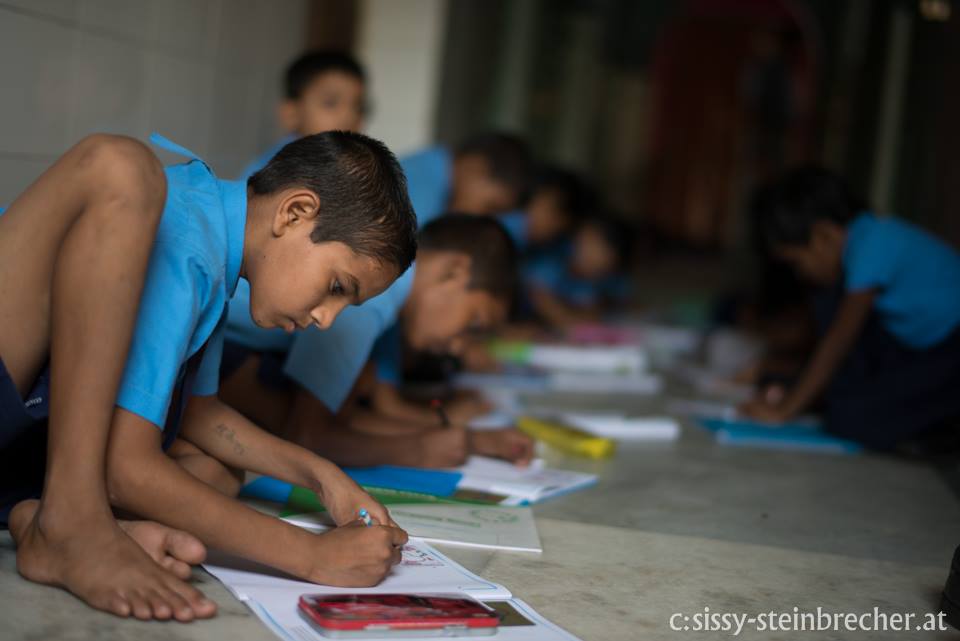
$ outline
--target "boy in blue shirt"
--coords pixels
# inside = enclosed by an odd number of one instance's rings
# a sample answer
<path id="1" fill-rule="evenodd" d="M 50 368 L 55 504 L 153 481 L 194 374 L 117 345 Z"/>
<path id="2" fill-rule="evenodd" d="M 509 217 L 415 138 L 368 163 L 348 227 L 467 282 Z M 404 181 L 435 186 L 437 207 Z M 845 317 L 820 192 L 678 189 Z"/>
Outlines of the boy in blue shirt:
<path id="1" fill-rule="evenodd" d="M 543 320 L 554 327 L 563 327 L 580 322 L 595 321 L 613 308 L 624 305 L 630 293 L 630 283 L 625 274 L 630 233 L 624 226 L 608 219 L 594 217 L 581 222 L 565 252 L 550 256 L 533 257 L 525 266 L 525 282 L 533 311 Z"/>
<path id="2" fill-rule="evenodd" d="M 277 109 L 278 121 L 286 136 L 251 162 L 243 171 L 241 178 L 246 179 L 265 166 L 274 155 L 286 144 L 300 137 L 328 131 L 361 131 L 367 110 L 366 87 L 366 75 L 362 66 L 348 53 L 329 50 L 317 50 L 304 53 L 290 64 L 285 72 L 283 85 L 284 97 Z"/>
<path id="3" fill-rule="evenodd" d="M 525 462 L 531 455 L 531 441 L 514 429 L 472 433 L 464 427 L 474 407 L 453 403 L 447 408 L 451 426 L 444 428 L 435 410 L 406 402 L 399 396 L 401 340 L 408 348 L 439 354 L 458 354 L 471 334 L 486 331 L 504 322 L 515 285 L 516 254 L 505 231 L 493 219 L 448 213 L 422 228 L 417 263 L 384 294 L 355 309 L 347 310 L 327 332 L 308 330 L 282 342 L 277 334 L 251 326 L 244 313 L 231 308 L 227 337 L 230 351 L 240 354 L 224 372 L 224 393 L 229 402 L 283 436 L 346 465 L 392 464 L 443 468 L 460 464 L 469 451 Z M 374 380 L 365 386 L 357 383 L 365 364 L 373 355 L 375 362 Z M 360 396 L 370 397 L 370 410 L 360 409 L 355 401 Z"/>
<path id="4" fill-rule="evenodd" d="M 781 422 L 801 413 L 823 394 L 825 405 L 825 425 L 830 431 L 877 449 L 888 449 L 937 429 L 960 416 L 960 256 L 954 249 L 919 228 L 897 219 L 877 216 L 863 210 L 839 177 L 820 169 L 804 169 L 793 172 L 765 190 L 759 200 L 762 228 L 774 254 L 813 284 L 839 291 L 839 302 L 827 306 L 825 333 L 797 382 L 784 394 L 766 394 L 742 407 L 747 414 L 763 420 Z"/>
<path id="5" fill-rule="evenodd" d="M 27 579 L 65 588 L 90 605 L 122 616 L 190 619 L 212 616 L 216 606 L 184 581 L 190 574 L 189 565 L 203 560 L 203 545 L 191 536 L 152 522 L 115 521 L 108 503 L 104 471 L 110 422 L 133 330 L 151 248 L 164 207 L 165 183 L 162 165 L 140 142 L 120 136 L 94 135 L 80 141 L 27 188 L 0 217 L 0 431 L 0 523 L 6 523 L 11 505 L 43 485 L 42 502 L 23 503 L 17 537 L 17 569 Z M 45 420 L 49 429 L 30 429 Z M 57 364 L 51 371 L 45 365 L 50 359 Z"/>
<path id="6" fill-rule="evenodd" d="M 473 215 L 496 216 L 519 246 L 523 239 L 524 217 L 516 210 L 525 204 L 532 179 L 533 169 L 531 157 L 525 143 L 515 136 L 497 132 L 488 132 L 468 138 L 454 149 L 444 146 L 430 147 L 402 158 L 401 163 L 408 181 L 410 197 L 420 224 L 424 225 L 444 213 L 450 211 Z"/>
<path id="7" fill-rule="evenodd" d="M 216 398 L 227 303 L 241 275 L 251 283 L 250 315 L 259 326 L 292 330 L 310 325 L 327 328 L 342 309 L 379 293 L 411 263 L 415 250 L 415 222 L 397 161 L 382 144 L 360 135 L 335 132 L 302 138 L 285 147 L 247 183 L 218 180 L 204 163 L 182 148 L 167 146 L 194 159 L 166 169 L 166 201 L 151 252 L 136 325 L 112 415 L 106 464 L 107 485 L 113 506 L 189 531 L 203 542 L 313 581 L 346 586 L 373 585 L 400 559 L 396 546 L 407 539 L 380 506 L 331 463 L 259 429 Z M 273 475 L 315 489 L 340 527 L 318 537 L 256 513 L 198 480 L 188 460 L 181 466 L 163 452 L 178 436 L 232 467 Z M 141 593 L 147 615 L 165 619 L 188 604 L 174 592 L 152 590 Z M 22 544 L 37 505 L 25 500 L 10 513 L 10 527 L 15 540 Z M 365 507 L 380 524 L 373 528 L 358 526 L 357 510 Z M 42 428 L 25 424 L 21 433 Z M 53 361 L 54 377 L 61 361 Z"/>

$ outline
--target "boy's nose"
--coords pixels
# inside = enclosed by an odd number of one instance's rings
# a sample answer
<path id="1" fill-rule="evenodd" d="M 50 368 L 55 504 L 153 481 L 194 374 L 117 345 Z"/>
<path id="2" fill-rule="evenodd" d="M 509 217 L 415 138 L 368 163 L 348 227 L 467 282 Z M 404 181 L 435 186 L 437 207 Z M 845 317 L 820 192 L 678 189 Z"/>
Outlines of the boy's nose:
<path id="1" fill-rule="evenodd" d="M 335 314 L 327 313 L 323 308 L 319 308 L 310 313 L 314 324 L 321 330 L 327 330 L 332 324 Z"/>

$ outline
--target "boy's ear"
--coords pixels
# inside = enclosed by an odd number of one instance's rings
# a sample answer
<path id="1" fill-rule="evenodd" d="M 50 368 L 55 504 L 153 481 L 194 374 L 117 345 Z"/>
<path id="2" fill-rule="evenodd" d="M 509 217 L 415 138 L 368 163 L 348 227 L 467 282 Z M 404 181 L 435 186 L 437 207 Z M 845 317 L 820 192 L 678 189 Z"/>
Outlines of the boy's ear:
<path id="1" fill-rule="evenodd" d="M 272 228 L 274 236 L 282 236 L 285 232 L 305 223 L 313 222 L 319 214 L 320 206 L 319 197 L 312 191 L 305 189 L 297 189 L 282 192 L 278 204 L 273 221 Z"/>
<path id="2" fill-rule="evenodd" d="M 277 105 L 277 115 L 278 121 L 284 132 L 291 133 L 296 133 L 300 127 L 300 122 L 298 102 L 291 99 L 285 99 Z"/>

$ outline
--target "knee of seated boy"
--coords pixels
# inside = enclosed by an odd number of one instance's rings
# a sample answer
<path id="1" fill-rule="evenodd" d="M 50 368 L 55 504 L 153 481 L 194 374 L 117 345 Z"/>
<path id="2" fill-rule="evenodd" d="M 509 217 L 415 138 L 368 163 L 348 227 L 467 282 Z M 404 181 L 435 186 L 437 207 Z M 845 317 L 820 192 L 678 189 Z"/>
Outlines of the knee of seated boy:
<path id="1" fill-rule="evenodd" d="M 103 189 L 102 197 L 127 209 L 136 215 L 144 217 L 143 223 L 159 223 L 166 197 L 166 179 L 161 162 L 145 144 L 131 137 L 111 134 L 94 134 L 85 137 L 75 147 L 78 157 L 78 164 L 81 169 L 90 173 L 93 181 Z"/>

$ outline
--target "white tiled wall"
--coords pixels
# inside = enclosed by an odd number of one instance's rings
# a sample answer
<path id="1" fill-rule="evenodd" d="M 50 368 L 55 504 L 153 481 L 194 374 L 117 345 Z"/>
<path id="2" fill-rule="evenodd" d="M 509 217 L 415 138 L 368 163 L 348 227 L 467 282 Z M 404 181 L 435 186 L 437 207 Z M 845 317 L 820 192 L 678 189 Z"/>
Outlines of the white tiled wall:
<path id="1" fill-rule="evenodd" d="M 0 204 L 8 203 L 56 157 L 85 134 L 100 131 L 123 133 L 144 139 L 155 130 L 203 156 L 222 177 L 232 177 L 278 135 L 274 117 L 282 71 L 289 60 L 301 51 L 306 35 L 307 0 L 0 0 Z M 161 153 L 165 162 L 176 157 Z"/>

